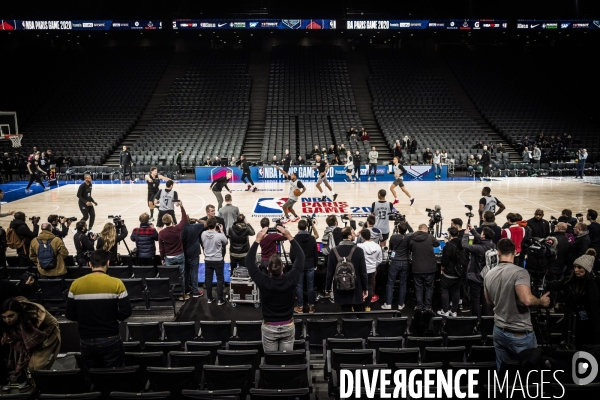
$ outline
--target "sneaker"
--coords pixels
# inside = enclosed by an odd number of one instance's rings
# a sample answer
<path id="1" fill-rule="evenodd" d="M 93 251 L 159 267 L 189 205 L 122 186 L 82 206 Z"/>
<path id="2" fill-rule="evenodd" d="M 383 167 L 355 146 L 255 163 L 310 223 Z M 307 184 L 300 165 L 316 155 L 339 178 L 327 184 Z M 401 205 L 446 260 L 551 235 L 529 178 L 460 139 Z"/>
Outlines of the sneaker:
<path id="1" fill-rule="evenodd" d="M 224 305 L 226 302 L 223 300 L 218 300 L 217 305 L 220 306 Z"/>
<path id="2" fill-rule="evenodd" d="M 449 311 L 445 312 L 443 310 L 439 310 L 437 313 L 437 315 L 444 317 L 448 317 L 450 313 Z"/>
<path id="3" fill-rule="evenodd" d="M 350 183 L 352 184 L 355 184 L 355 181 L 353 180 L 352 179 Z"/>
<path id="4" fill-rule="evenodd" d="M 396 308 L 400 311 L 402 311 L 404 307 L 404 305 L 398 305 L 398 308 Z"/>
<path id="5" fill-rule="evenodd" d="M 399 202 L 399 200 L 398 199 L 394 199 L 393 205 L 400 203 Z"/>
<path id="6" fill-rule="evenodd" d="M 302 314 L 303 312 L 303 307 L 297 306 L 295 307 L 294 308 L 294 312 L 297 313 Z"/>
<path id="7" fill-rule="evenodd" d="M 42 190 L 47 191 L 51 189 L 48 187 L 44 187 L 44 189 Z"/>
<path id="8" fill-rule="evenodd" d="M 178 300 L 181 301 L 185 301 L 189 299 L 191 297 L 187 294 L 183 294 L 185 295 L 179 296 Z"/>
<path id="9" fill-rule="evenodd" d="M 18 389 L 20 393 L 26 392 L 31 390 L 33 387 L 32 383 L 28 381 L 27 381 L 20 384 L 19 385 Z"/>
<path id="10" fill-rule="evenodd" d="M 369 306 L 365 306 L 365 312 L 370 312 L 371 311 L 371 307 Z"/>
<path id="11" fill-rule="evenodd" d="M 203 296 L 204 295 L 203 291 L 200 291 L 196 294 L 192 294 L 193 299 L 194 298 L 198 298 Z"/>
<path id="12" fill-rule="evenodd" d="M 371 181 L 369 180 L 372 178 L 368 177 L 367 181 Z"/>
<path id="13" fill-rule="evenodd" d="M 371 302 L 377 302 L 379 300 L 379 296 L 374 294 L 371 299 Z"/>
<path id="14" fill-rule="evenodd" d="M 11 390 L 11 383 L 9 380 L 9 382 L 2 386 L 1 390 L 5 393 L 9 393 Z"/>
<path id="15" fill-rule="evenodd" d="M 215 299 L 213 298 L 208 298 L 207 301 L 208 305 L 209 304 L 213 303 Z"/>
<path id="16" fill-rule="evenodd" d="M 256 192 L 258 190 L 257 187 L 253 187 L 255 188 L 251 191 L 253 192 Z"/>
<path id="17" fill-rule="evenodd" d="M 411 207 L 414 203 L 415 199 L 413 198 L 411 198 L 410 201 L 410 205 Z"/>
<path id="18" fill-rule="evenodd" d="M 326 200 L 326 196 L 322 196 L 321 201 L 321 202 L 325 202 Z"/>
<path id="19" fill-rule="evenodd" d="M 291 219 L 290 218 L 289 222 L 292 223 L 299 221 L 300 219 L 299 217 L 295 217 Z"/>
<path id="20" fill-rule="evenodd" d="M 33 192 L 33 190 L 29 189 L 25 189 L 25 193 L 27 193 L 28 194 Z"/>
<path id="21" fill-rule="evenodd" d="M 334 193 L 333 197 L 333 201 L 336 201 L 336 199 L 338 196 L 338 194 Z"/>
<path id="22" fill-rule="evenodd" d="M 251 187 L 251 185 L 248 185 L 246 190 L 244 191 L 250 191 Z"/>
<path id="23" fill-rule="evenodd" d="M 457 317 L 457 313 L 455 312 L 449 312 L 449 315 L 447 316 L 456 317 Z"/>
<path id="24" fill-rule="evenodd" d="M 391 305 L 389 305 L 386 303 L 384 303 L 381 307 L 381 309 L 386 310 L 391 310 Z"/>
<path id="25" fill-rule="evenodd" d="M 311 313 L 311 314 L 315 312 L 315 306 L 313 305 L 309 305 L 309 313 Z"/>
<path id="26" fill-rule="evenodd" d="M 282 224 L 286 224 L 286 223 L 290 222 L 290 219 L 286 217 L 285 217 L 280 220 Z"/>
<path id="27" fill-rule="evenodd" d="M 155 221 L 153 217 L 152 216 L 149 220 L 149 222 L 154 222 Z"/>
<path id="28" fill-rule="evenodd" d="M 373 181 L 377 181 L 376 177 L 372 178 L 375 180 Z"/>

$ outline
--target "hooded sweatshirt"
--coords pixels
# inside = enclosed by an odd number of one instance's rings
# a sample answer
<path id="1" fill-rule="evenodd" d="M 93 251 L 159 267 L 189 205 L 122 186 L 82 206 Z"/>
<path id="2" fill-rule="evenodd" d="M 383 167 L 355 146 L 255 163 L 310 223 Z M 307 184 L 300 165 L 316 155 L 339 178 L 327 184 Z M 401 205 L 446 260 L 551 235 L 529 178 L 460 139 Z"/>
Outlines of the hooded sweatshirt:
<path id="1" fill-rule="evenodd" d="M 251 225 L 242 222 L 240 223 L 236 223 L 232 225 L 228 232 L 230 241 L 230 256 L 237 258 L 244 258 L 247 254 L 250 248 L 248 236 L 254 236 L 255 232 Z"/>
<path id="2" fill-rule="evenodd" d="M 369 159 L 369 163 L 372 164 L 377 164 L 378 154 L 378 152 L 376 151 L 370 151 L 368 154 Z"/>
<path id="3" fill-rule="evenodd" d="M 469 235 L 465 234 L 462 239 L 462 248 L 471 254 L 469 266 L 467 272 L 467 279 L 483 285 L 483 279 L 481 275 L 481 272 L 486 265 L 486 261 L 485 254 L 487 250 L 493 249 L 497 246 L 490 240 L 482 240 L 478 232 L 474 229 L 472 229 Z M 474 235 L 474 244 L 472 245 L 468 244 L 470 235 Z"/>
<path id="4" fill-rule="evenodd" d="M 371 241 L 367 241 L 358 244 L 359 248 L 363 249 L 365 261 L 366 266 L 367 274 L 375 273 L 378 265 L 382 262 L 382 252 L 381 247 L 377 244 Z"/>
<path id="5" fill-rule="evenodd" d="M 439 246 L 439 241 L 427 232 L 419 231 L 415 231 L 411 236 L 409 245 L 412 257 L 412 273 L 425 274 L 435 273 L 437 269 L 437 263 L 433 248 Z"/>
<path id="6" fill-rule="evenodd" d="M 314 268 L 317 266 L 318 260 L 317 248 L 316 239 L 310 234 L 306 231 L 299 231 L 294 238 L 300 246 L 303 252 L 305 257 L 304 266 L 304 270 L 309 270 Z M 290 258 L 293 263 L 297 257 L 297 255 L 293 246 L 290 251 Z"/>
<path id="7" fill-rule="evenodd" d="M 205 261 L 223 261 L 223 255 L 222 250 L 227 244 L 227 239 L 225 235 L 221 233 L 215 231 L 205 230 L 201 236 L 202 242 L 204 249 Z"/>

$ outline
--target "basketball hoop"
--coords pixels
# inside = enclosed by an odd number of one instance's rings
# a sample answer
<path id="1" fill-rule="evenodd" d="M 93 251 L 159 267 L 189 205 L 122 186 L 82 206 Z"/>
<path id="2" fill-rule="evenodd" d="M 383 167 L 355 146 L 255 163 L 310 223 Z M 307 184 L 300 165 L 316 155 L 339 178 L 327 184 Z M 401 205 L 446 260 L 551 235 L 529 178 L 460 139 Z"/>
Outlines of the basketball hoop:
<path id="1" fill-rule="evenodd" d="M 11 140 L 13 149 L 14 148 L 18 148 L 21 147 L 22 134 L 15 134 L 11 135 L 5 135 L 5 139 L 7 139 Z"/>

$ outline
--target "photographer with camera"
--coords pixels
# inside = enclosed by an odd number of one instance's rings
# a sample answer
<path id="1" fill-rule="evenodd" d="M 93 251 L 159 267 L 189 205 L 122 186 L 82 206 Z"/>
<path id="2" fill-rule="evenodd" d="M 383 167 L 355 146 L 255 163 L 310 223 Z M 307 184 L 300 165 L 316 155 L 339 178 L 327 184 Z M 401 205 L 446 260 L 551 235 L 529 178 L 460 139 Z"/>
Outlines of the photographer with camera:
<path id="1" fill-rule="evenodd" d="M 469 284 L 469 290 L 471 301 L 471 316 L 477 316 L 479 321 L 482 315 L 490 315 L 490 311 L 484 295 L 483 279 L 480 272 L 486 267 L 486 251 L 497 248 L 492 240 L 494 236 L 493 230 L 487 227 L 483 228 L 481 235 L 470 225 L 467 225 L 467 229 L 461 243 L 464 250 L 470 254 L 470 260 L 467 272 L 467 280 Z"/>
<path id="2" fill-rule="evenodd" d="M 588 154 L 586 150 L 587 149 L 578 149 L 578 151 L 576 157 L 578 161 L 577 164 L 576 174 L 575 178 L 579 178 L 583 179 L 585 168 L 586 158 L 587 160 Z"/>
<path id="3" fill-rule="evenodd" d="M 223 252 L 228 242 L 227 238 L 223 232 L 224 227 L 221 224 L 216 231 L 217 226 L 217 222 L 215 218 L 208 218 L 206 225 L 207 230 L 202 231 L 201 238 L 204 249 L 205 265 L 205 284 L 207 296 L 207 301 L 210 305 L 214 300 L 212 286 L 213 274 L 216 274 L 217 282 L 217 305 L 221 306 L 225 304 L 223 293 L 224 279 L 224 265 Z"/>
<path id="4" fill-rule="evenodd" d="M 565 209 L 561 211 L 561 216 L 557 219 L 551 216 L 552 223 L 555 224 L 561 222 L 563 222 L 567 224 L 567 231 L 566 229 L 567 234 L 573 235 L 574 228 L 578 221 L 577 219 L 572 216 L 572 211 L 569 209 Z M 574 241 L 574 236 L 573 239 Z"/>
<path id="5" fill-rule="evenodd" d="M 41 225 L 41 229 L 37 238 L 31 241 L 31 246 L 29 254 L 30 259 L 36 266 L 39 273 L 42 277 L 47 278 L 58 277 L 66 274 L 67 270 L 65 264 L 64 259 L 69 253 L 62 239 L 56 236 L 52 232 L 52 225 L 46 222 Z"/>
<path id="6" fill-rule="evenodd" d="M 159 232 L 159 251 L 162 265 L 176 265 L 179 267 L 182 290 L 185 288 L 185 258 L 183 246 L 183 242 L 181 236 L 183 230 L 188 221 L 187 215 L 181 201 L 175 204 L 181 208 L 181 221 L 173 226 L 173 218 L 168 213 L 162 217 L 162 221 L 166 227 Z M 178 300 L 184 301 L 190 297 L 184 293 Z"/>
<path id="7" fill-rule="evenodd" d="M 81 220 L 77 222 L 75 229 L 77 230 L 73 238 L 74 244 L 76 251 L 76 259 L 77 263 L 80 267 L 88 265 L 91 252 L 94 251 L 94 243 L 99 236 L 87 231 L 87 224 L 85 220 Z"/>
<path id="8" fill-rule="evenodd" d="M 77 221 L 77 218 L 73 217 L 69 218 L 65 218 L 64 216 L 59 216 L 55 214 L 51 214 L 48 218 L 48 222 L 52 225 L 52 233 L 59 238 L 64 239 L 68 234 L 70 226 L 72 222 Z"/>
<path id="9" fill-rule="evenodd" d="M 506 209 L 502 202 L 495 197 L 491 196 L 491 187 L 484 187 L 481 193 L 482 197 L 479 202 L 479 210 L 480 226 L 483 222 L 483 214 L 487 211 L 491 211 L 496 216 L 502 213 Z"/>
<path id="10" fill-rule="evenodd" d="M 309 313 L 314 313 L 315 309 L 314 275 L 317 268 L 318 256 L 316 238 L 308 232 L 309 222 L 302 218 L 298 223 L 298 232 L 294 237 L 294 241 L 298 243 L 304 255 L 304 266 L 303 273 L 298 282 L 296 289 L 296 295 L 298 303 L 294 310 L 297 313 L 303 313 L 304 299 L 304 280 L 306 280 L 308 299 Z M 290 251 L 290 260 L 294 263 L 297 257 L 293 246 Z"/>
<path id="11" fill-rule="evenodd" d="M 93 227 L 95 220 L 95 213 L 94 206 L 97 206 L 98 204 L 92 197 L 92 178 L 90 174 L 84 174 L 84 181 L 78 189 L 77 196 L 79 200 L 78 204 L 83 216 L 81 220 L 87 221 L 89 217 L 89 230 L 91 231 Z"/>
<path id="12" fill-rule="evenodd" d="M 435 273 L 437 269 L 437 262 L 433 249 L 440 245 L 438 240 L 432 235 L 428 233 L 428 226 L 425 224 L 421 224 L 416 232 L 411 235 L 409 245 L 412 261 L 412 269 L 414 281 L 417 304 L 415 310 L 426 310 L 431 311 L 432 306 L 434 283 Z"/>
<path id="13" fill-rule="evenodd" d="M 498 242 L 497 250 L 498 254 L 498 265 L 493 268 L 485 275 L 484 284 L 484 293 L 487 304 L 494 309 L 494 322 L 493 341 L 495 349 L 497 370 L 500 371 L 503 361 L 518 359 L 518 355 L 521 351 L 537 347 L 537 342 L 531 321 L 530 307 L 548 307 L 550 303 L 549 293 L 545 294 L 539 299 L 531 293 L 531 279 L 528 272 L 514 263 L 516 248 L 512 240 L 504 238 Z"/>
<path id="14" fill-rule="evenodd" d="M 359 222 L 358 225 L 365 229 L 369 229 L 371 236 L 371 241 L 379 245 L 383 237 L 382 233 L 379 229 L 375 227 L 376 221 L 376 217 L 370 214 L 365 222 Z M 359 235 L 356 239 L 357 244 L 362 243 L 363 241 L 362 237 Z"/>
<path id="15" fill-rule="evenodd" d="M 394 285 L 397 278 L 399 279 L 399 287 L 398 310 L 401 311 L 404 307 L 405 303 L 407 278 L 408 278 L 408 270 L 410 262 L 410 233 L 407 234 L 409 226 L 406 221 L 397 223 L 397 232 L 391 236 L 389 245 L 390 253 L 389 255 L 390 265 L 388 272 L 388 281 L 386 289 L 386 303 L 380 308 L 387 310 L 392 309 L 393 293 Z"/>
<path id="16" fill-rule="evenodd" d="M 592 271 L 596 256 L 595 249 L 588 249 L 585 254 L 577 258 L 573 264 L 574 268 L 572 273 L 561 280 L 556 280 L 547 282 L 545 290 L 552 291 L 560 291 L 564 293 L 564 303 L 573 319 L 574 327 L 571 331 L 576 332 L 575 337 L 575 349 L 582 349 L 586 345 L 596 345 L 600 344 L 600 305 L 600 289 L 595 279 Z M 564 324 L 566 330 L 570 328 L 568 324 Z"/>
<path id="17" fill-rule="evenodd" d="M 158 241 L 158 232 L 150 222 L 150 215 L 144 211 L 139 217 L 140 226 L 133 229 L 132 233 L 130 237 L 131 241 L 135 243 L 137 251 L 136 258 L 136 265 L 154 265 L 154 258 L 156 254 L 156 246 L 155 242 Z"/>
<path id="18" fill-rule="evenodd" d="M 112 222 L 105 223 L 103 230 L 99 233 L 96 246 L 97 250 L 103 250 L 110 253 L 109 260 L 111 265 L 115 266 L 119 265 L 118 248 L 118 244 L 126 238 L 128 233 L 124 220 L 117 216 L 114 217 Z"/>
<path id="19" fill-rule="evenodd" d="M 231 274 L 233 274 L 234 269 L 238 267 L 238 265 L 242 267 L 246 267 L 245 263 L 245 259 L 250 247 L 249 240 L 249 236 L 254 236 L 255 232 L 252 226 L 247 222 L 246 218 L 243 214 L 239 214 L 235 222 L 229 230 L 228 235 L 230 243 L 230 262 Z"/>
<path id="20" fill-rule="evenodd" d="M 483 228 L 488 227 L 494 231 L 494 236 L 493 241 L 495 245 L 501 239 L 502 229 L 496 224 L 495 219 L 495 214 L 491 211 L 487 211 L 483 213 L 483 222 L 480 227 L 476 228 L 477 232 L 481 235 Z M 462 241 L 462 235 L 461 238 Z"/>
<path id="21" fill-rule="evenodd" d="M 19 258 L 19 267 L 27 267 L 32 266 L 31 260 L 29 258 L 29 254 L 31 241 L 37 237 L 39 232 L 39 223 L 40 217 L 35 216 L 28 219 L 32 222 L 33 232 L 28 226 L 26 222 L 26 217 L 24 213 L 19 211 L 13 214 L 14 219 L 12 220 L 6 233 L 7 245 L 9 247 L 16 250 Z"/>
<path id="22" fill-rule="evenodd" d="M 460 292 L 461 282 L 465 272 L 463 269 L 463 262 L 467 262 L 463 250 L 461 241 L 458 237 L 459 233 L 457 228 L 451 226 L 448 230 L 449 240 L 443 249 L 441 261 L 441 272 L 440 281 L 442 305 L 443 309 L 438 311 L 438 315 L 447 317 L 449 316 L 456 317 L 458 310 L 460 299 Z M 452 305 L 450 308 L 450 301 Z"/>
<path id="23" fill-rule="evenodd" d="M 266 271 L 269 264 L 269 260 L 271 256 L 277 253 L 277 244 L 283 241 L 287 240 L 285 235 L 281 235 L 280 233 L 276 233 L 272 232 L 263 237 L 260 243 L 261 251 L 261 259 L 260 264 L 262 271 Z M 262 218 L 260 223 L 262 229 L 268 228 L 268 232 L 274 230 L 279 226 L 283 226 L 281 220 L 277 220 L 275 228 L 269 228 L 270 222 L 268 218 Z"/>

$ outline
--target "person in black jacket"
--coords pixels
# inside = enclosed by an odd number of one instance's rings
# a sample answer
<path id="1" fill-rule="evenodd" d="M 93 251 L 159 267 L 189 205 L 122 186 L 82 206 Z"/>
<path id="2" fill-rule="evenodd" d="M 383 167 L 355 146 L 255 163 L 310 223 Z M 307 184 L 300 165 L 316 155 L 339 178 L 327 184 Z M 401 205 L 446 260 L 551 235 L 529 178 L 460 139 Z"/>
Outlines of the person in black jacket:
<path id="1" fill-rule="evenodd" d="M 255 260 L 258 247 L 263 238 L 267 236 L 267 226 L 258 232 L 256 238 L 247 255 L 245 263 L 248 269 L 250 276 L 260 290 L 261 297 L 263 321 L 262 330 L 262 339 L 264 351 L 293 351 L 295 332 L 295 328 L 293 318 L 295 289 L 301 276 L 305 260 L 303 252 L 300 246 L 288 230 L 278 225 L 277 230 L 289 241 L 296 256 L 292 270 L 288 274 L 283 273 L 284 265 L 280 257 L 276 253 L 269 258 L 268 269 L 268 274 L 264 274 L 257 268 Z"/>
<path id="2" fill-rule="evenodd" d="M 126 146 L 124 145 L 119 157 L 119 165 L 122 170 L 123 177 L 123 181 L 125 181 L 127 170 L 129 170 L 130 183 L 133 183 L 132 168 L 133 164 L 132 157 L 130 151 L 128 151 Z"/>
<path id="3" fill-rule="evenodd" d="M 572 211 L 569 209 L 565 209 L 561 211 L 561 215 L 558 219 L 557 218 L 558 222 L 563 222 L 567 223 L 567 229 L 566 233 L 571 234 L 572 236 L 574 228 L 577 223 L 577 219 L 572 217 Z"/>
<path id="4" fill-rule="evenodd" d="M 248 185 L 246 191 L 250 191 L 251 190 L 251 188 L 254 193 L 257 189 L 251 177 L 250 164 L 249 162 L 243 154 L 240 158 L 240 162 L 239 166 L 242 171 L 241 181 Z M 246 181 L 246 177 L 250 183 L 249 185 Z"/>
<path id="5" fill-rule="evenodd" d="M 62 239 L 64 239 L 68 234 L 70 225 L 73 221 L 64 217 L 60 218 L 55 214 L 49 215 L 47 220 L 52 226 L 52 234 Z"/>
<path id="6" fill-rule="evenodd" d="M 426 224 L 421 224 L 416 232 L 411 235 L 410 248 L 412 259 L 412 267 L 417 303 L 416 309 L 431 311 L 432 306 L 434 278 L 437 267 L 437 263 L 433 248 L 439 247 L 439 241 L 428 232 L 428 228 Z"/>
<path id="7" fill-rule="evenodd" d="M 571 260 L 570 264 L 574 263 L 574 260 L 584 255 L 587 249 L 591 247 L 591 239 L 588 232 L 586 224 L 582 222 L 578 222 L 574 228 L 575 242 L 571 249 Z"/>
<path id="8" fill-rule="evenodd" d="M 544 214 L 543 210 L 537 209 L 534 214 L 534 218 L 532 218 L 527 221 L 527 225 L 531 230 L 531 237 L 538 238 L 547 238 L 550 234 L 550 226 L 548 222 L 543 218 Z"/>
<path id="9" fill-rule="evenodd" d="M 302 218 L 298 223 L 298 228 L 299 232 L 296 234 L 295 239 L 302 249 L 305 257 L 304 264 L 304 272 L 298 283 L 296 290 L 296 294 L 298 303 L 294 310 L 297 313 L 303 313 L 304 301 L 304 279 L 306 283 L 308 299 L 309 313 L 314 313 L 315 309 L 314 274 L 317 267 L 318 259 L 317 245 L 316 240 L 308 231 L 308 222 Z M 296 255 L 292 248 L 290 252 L 290 257 L 293 263 L 295 261 Z"/>
<path id="10" fill-rule="evenodd" d="M 95 219 L 95 213 L 94 206 L 97 206 L 98 204 L 92 197 L 92 178 L 90 174 L 84 174 L 84 181 L 78 189 L 77 193 L 77 197 L 79 200 L 78 204 L 83 216 L 82 220 L 85 221 L 89 220 L 89 230 L 91 231 L 93 227 Z"/>
<path id="11" fill-rule="evenodd" d="M 118 265 L 118 244 L 127 237 L 128 231 L 125 225 L 124 221 L 123 221 L 118 233 L 114 224 L 110 222 L 106 223 L 103 229 L 99 234 L 96 246 L 97 250 L 103 249 L 105 251 L 110 253 L 110 265 L 114 266 Z"/>
<path id="12" fill-rule="evenodd" d="M 206 226 L 205 224 L 187 216 L 188 220 L 188 224 L 184 226 L 181 236 L 183 245 L 185 262 L 184 271 L 185 293 L 190 295 L 195 298 L 201 297 L 204 293 L 198 287 L 198 271 L 201 251 L 200 244 L 202 231 L 203 232 Z"/>
<path id="13" fill-rule="evenodd" d="M 491 160 L 491 156 L 489 151 L 488 150 L 487 146 L 484 146 L 482 155 L 481 159 L 481 163 L 483 167 L 483 171 L 482 176 L 484 177 L 488 177 L 491 181 L 491 166 L 492 168 Z M 481 176 L 479 180 L 482 180 Z"/>
<path id="14" fill-rule="evenodd" d="M 282 158 L 283 165 L 283 169 L 287 174 L 289 171 L 289 170 L 292 160 L 291 161 L 291 156 L 288 148 L 287 150 L 286 148 L 284 156 Z"/>
<path id="15" fill-rule="evenodd" d="M 461 239 L 458 238 L 459 233 L 457 228 L 451 227 L 448 229 L 449 239 L 442 252 L 440 286 L 441 284 L 441 295 L 443 310 L 438 310 L 438 315 L 447 317 L 449 316 L 456 317 L 458 309 L 460 297 L 461 274 L 456 269 L 460 261 L 459 254 L 462 250 Z M 452 306 L 450 308 L 450 293 L 451 295 Z"/>
<path id="16" fill-rule="evenodd" d="M 131 241 L 135 243 L 137 251 L 136 260 L 136 265 L 154 265 L 154 258 L 156 254 L 156 243 L 158 240 L 158 232 L 150 222 L 150 215 L 147 213 L 142 213 L 139 218 L 140 226 L 133 229 L 133 231 L 130 237 Z"/>
<path id="17" fill-rule="evenodd" d="M 232 172 L 228 171 L 225 176 L 223 176 L 212 181 L 210 188 L 217 199 L 218 203 L 217 209 L 221 209 L 223 204 L 223 197 L 221 193 L 223 188 L 227 189 L 230 194 L 232 192 L 227 185 L 232 176 Z"/>
<path id="18" fill-rule="evenodd" d="M 395 282 L 398 277 L 399 283 L 398 311 L 400 311 L 405 307 L 406 287 L 408 275 L 408 270 L 410 262 L 410 252 L 409 247 L 412 230 L 407 222 L 400 222 L 397 227 L 398 233 L 391 236 L 389 245 L 390 253 L 390 266 L 388 272 L 388 281 L 386 289 L 386 302 L 380 307 L 385 310 L 392 308 L 393 294 Z M 406 234 L 408 230 L 409 234 Z"/>
<path id="19" fill-rule="evenodd" d="M 239 214 L 236 219 L 235 223 L 230 227 L 228 233 L 230 244 L 230 262 L 231 274 L 238 266 L 245 267 L 245 259 L 250 247 L 249 240 L 249 236 L 254 236 L 255 232 L 252 226 L 247 222 L 246 218 L 243 214 Z"/>
<path id="20" fill-rule="evenodd" d="M 14 230 L 18 237 L 24 241 L 23 246 L 16 251 L 19 258 L 19 265 L 22 267 L 29 266 L 33 266 L 33 264 L 29 258 L 29 252 L 31 240 L 35 239 L 39 233 L 39 216 L 32 220 L 33 232 L 28 226 L 26 222 L 26 214 L 20 211 L 13 214 L 14 219 L 10 223 L 9 227 Z"/>
<path id="21" fill-rule="evenodd" d="M 355 173 L 356 177 L 357 180 L 360 181 L 361 160 L 361 158 L 360 151 L 356 150 L 355 154 L 353 157 L 353 165 L 354 167 L 353 172 Z"/>
<path id="22" fill-rule="evenodd" d="M 494 231 L 494 236 L 493 241 L 496 245 L 501 238 L 502 229 L 496 224 L 495 219 L 495 215 L 493 211 L 487 211 L 483 213 L 483 222 L 480 227 L 476 228 L 477 231 L 480 235 L 484 227 L 488 227 Z M 459 231 L 459 239 L 461 240 L 464 233 L 464 230 L 461 234 Z"/>
<path id="23" fill-rule="evenodd" d="M 76 261 L 79 266 L 87 266 L 89 262 L 91 252 L 94 251 L 94 242 L 97 240 L 98 236 L 94 234 L 90 235 L 88 234 L 86 221 L 81 220 L 76 223 L 76 232 L 73 237 L 74 244 L 76 251 Z"/>
<path id="24" fill-rule="evenodd" d="M 185 176 L 182 166 L 182 160 L 183 150 L 178 150 L 178 151 L 175 156 L 175 164 L 177 165 L 178 169 L 178 174 L 181 176 Z"/>
<path id="25" fill-rule="evenodd" d="M 344 227 L 341 231 L 343 240 L 334 248 L 329 253 L 327 268 L 326 288 L 331 288 L 333 283 L 333 288 L 335 303 L 340 305 L 342 312 L 361 312 L 365 310 L 364 305 L 364 301 L 368 294 L 368 279 L 364 254 L 364 251 L 355 244 L 355 231 L 350 227 Z M 344 257 L 349 257 L 355 271 L 355 286 L 354 290 L 338 290 L 337 285 L 334 279 L 337 264 Z"/>
<path id="26" fill-rule="evenodd" d="M 490 315 L 490 309 L 485 297 L 484 292 L 483 279 L 480 273 L 486 265 L 486 259 L 485 254 L 488 250 L 497 248 L 492 240 L 494 236 L 494 232 L 488 227 L 484 228 L 481 235 L 469 225 L 467 225 L 467 230 L 463 236 L 462 241 L 462 246 L 470 255 L 470 261 L 467 273 L 467 278 L 469 285 L 469 289 L 471 300 L 471 316 L 477 316 L 479 320 L 482 315 Z M 473 236 L 473 244 L 469 244 L 469 236 Z"/>

